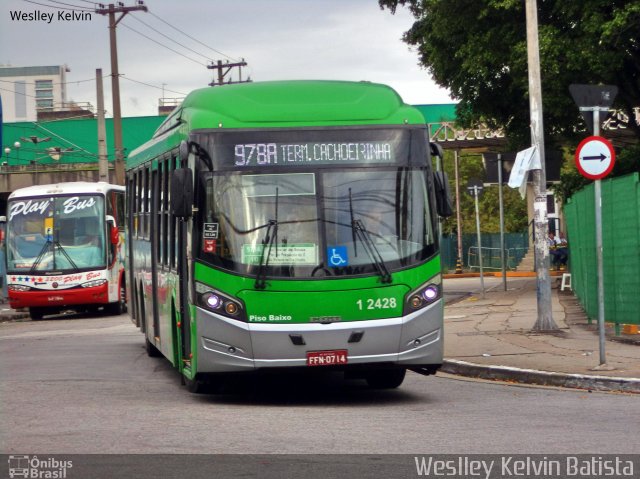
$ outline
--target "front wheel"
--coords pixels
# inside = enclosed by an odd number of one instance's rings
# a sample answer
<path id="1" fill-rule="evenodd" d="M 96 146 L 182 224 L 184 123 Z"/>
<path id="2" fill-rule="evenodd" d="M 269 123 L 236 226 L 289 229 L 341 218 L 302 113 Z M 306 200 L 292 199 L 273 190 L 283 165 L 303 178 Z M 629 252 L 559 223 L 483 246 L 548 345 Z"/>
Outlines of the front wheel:
<path id="1" fill-rule="evenodd" d="M 366 380 L 369 386 L 370 387 L 376 389 L 393 389 L 399 387 L 404 380 L 406 373 L 406 369 L 383 369 L 371 371 L 366 375 Z"/>
<path id="2" fill-rule="evenodd" d="M 42 320 L 44 315 L 47 313 L 47 309 L 42 307 L 31 307 L 30 309 L 29 307 L 29 312 L 31 319 L 35 321 L 40 320 Z"/>
<path id="3" fill-rule="evenodd" d="M 121 282 L 120 284 L 118 301 L 113 303 L 109 303 L 106 308 L 107 313 L 113 315 L 119 315 L 123 314 L 127 311 L 126 294 L 126 290 L 125 285 Z"/>

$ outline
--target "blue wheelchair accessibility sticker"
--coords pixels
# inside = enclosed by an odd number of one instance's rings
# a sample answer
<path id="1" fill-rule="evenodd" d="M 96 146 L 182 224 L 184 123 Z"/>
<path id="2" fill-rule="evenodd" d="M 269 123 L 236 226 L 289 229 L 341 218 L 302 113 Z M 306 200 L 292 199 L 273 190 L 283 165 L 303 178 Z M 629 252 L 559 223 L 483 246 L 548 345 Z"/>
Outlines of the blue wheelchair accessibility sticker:
<path id="1" fill-rule="evenodd" d="M 327 252 L 328 264 L 329 267 L 341 267 L 348 266 L 349 263 L 348 258 L 347 246 L 332 246 L 327 248 Z"/>

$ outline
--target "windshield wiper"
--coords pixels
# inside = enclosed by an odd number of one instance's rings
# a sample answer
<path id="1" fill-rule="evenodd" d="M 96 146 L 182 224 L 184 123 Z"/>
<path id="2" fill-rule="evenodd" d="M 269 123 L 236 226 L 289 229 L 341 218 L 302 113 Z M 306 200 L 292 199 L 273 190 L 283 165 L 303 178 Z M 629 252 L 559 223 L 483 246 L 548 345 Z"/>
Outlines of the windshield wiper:
<path id="1" fill-rule="evenodd" d="M 75 272 L 79 271 L 78 267 L 58 241 L 54 241 L 50 239 L 47 239 L 41 250 L 39 254 L 32 264 L 29 274 L 34 274 L 37 270 L 38 265 L 40 264 L 45 255 L 49 250 L 52 244 L 53 246 L 53 269 L 56 269 L 56 263 L 55 256 L 56 248 L 59 248 L 60 251 L 67 260 L 72 267 Z"/>
<path id="2" fill-rule="evenodd" d="M 355 256 L 357 256 L 356 238 L 360 240 L 381 277 L 381 283 L 392 283 L 392 277 L 380 252 L 373 241 L 369 232 L 364 225 L 361 219 L 354 219 L 351 188 L 349 188 L 349 200 L 351 220 L 351 225 L 353 238 L 354 252 Z"/>
<path id="3" fill-rule="evenodd" d="M 276 257 L 278 246 L 277 240 L 278 232 L 278 211 L 279 189 L 280 188 L 276 187 L 275 206 L 275 219 L 268 220 L 268 224 L 266 234 L 262 241 L 262 245 L 263 245 L 260 258 L 258 270 L 254 287 L 261 290 L 266 289 L 266 272 L 268 265 L 272 247 L 275 241 L 276 249 Z M 265 251 L 268 246 L 268 251 L 265 260 Z"/>
<path id="4" fill-rule="evenodd" d="M 258 270 L 254 287 L 261 290 L 266 288 L 266 270 L 268 266 L 271 250 L 275 240 L 277 238 L 278 224 L 277 220 L 269 220 L 266 234 L 261 243 L 263 245 L 260 258 Z M 268 250 L 265 258 L 265 250 Z M 277 250 L 277 243 L 276 248 Z"/>

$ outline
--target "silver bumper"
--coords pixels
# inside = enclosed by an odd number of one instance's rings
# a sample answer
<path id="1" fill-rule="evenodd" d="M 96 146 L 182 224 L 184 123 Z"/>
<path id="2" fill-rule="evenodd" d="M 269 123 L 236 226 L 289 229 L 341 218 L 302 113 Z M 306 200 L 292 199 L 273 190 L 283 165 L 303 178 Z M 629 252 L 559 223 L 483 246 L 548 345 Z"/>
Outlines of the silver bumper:
<path id="1" fill-rule="evenodd" d="M 306 367 L 306 352 L 312 351 L 348 349 L 348 364 L 394 363 L 400 365 L 412 366 L 441 364 L 443 356 L 443 333 L 442 329 L 443 299 L 430 306 L 405 317 L 365 321 L 339 322 L 328 324 L 282 324 L 246 323 L 229 319 L 196 307 L 196 322 L 198 341 L 197 372 L 202 373 L 250 371 L 260 368 Z M 291 335 L 303 339 L 304 345 L 295 345 Z M 348 342 L 358 335 L 362 332 L 360 341 Z"/>

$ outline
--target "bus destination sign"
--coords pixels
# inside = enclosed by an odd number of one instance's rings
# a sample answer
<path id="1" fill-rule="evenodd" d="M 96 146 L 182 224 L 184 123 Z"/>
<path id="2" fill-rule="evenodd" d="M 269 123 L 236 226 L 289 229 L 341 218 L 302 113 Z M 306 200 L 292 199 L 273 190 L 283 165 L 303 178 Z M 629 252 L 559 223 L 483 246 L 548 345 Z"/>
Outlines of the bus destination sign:
<path id="1" fill-rule="evenodd" d="M 241 167 L 270 166 L 300 166 L 354 164 L 395 163 L 394 145 L 388 141 L 371 141 L 367 142 L 316 142 L 294 143 L 243 143 L 234 145 L 234 165 Z"/>

